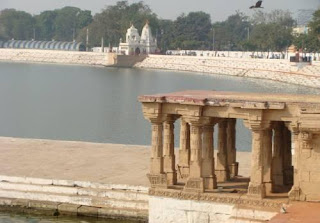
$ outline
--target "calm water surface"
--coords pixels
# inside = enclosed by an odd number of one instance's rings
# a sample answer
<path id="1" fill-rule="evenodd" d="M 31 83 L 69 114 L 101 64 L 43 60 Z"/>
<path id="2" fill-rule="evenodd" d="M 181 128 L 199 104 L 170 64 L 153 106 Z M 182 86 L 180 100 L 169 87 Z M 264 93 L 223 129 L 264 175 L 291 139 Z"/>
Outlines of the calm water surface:
<path id="1" fill-rule="evenodd" d="M 180 72 L 131 69 L 123 69 L 96 67 L 9 63 L 0 63 L 0 136 L 53 139 L 62 140 L 73 140 L 110 143 L 133 144 L 150 144 L 150 124 L 143 117 L 140 104 L 137 100 L 138 95 L 170 92 L 191 89 L 261 92 L 280 92 L 302 94 L 320 94 L 320 90 L 304 87 L 256 79 L 249 79 L 219 75 L 209 76 Z M 237 140 L 237 149 L 242 150 L 249 150 L 251 140 L 249 131 L 238 123 Z M 176 131 L 178 131 L 179 123 L 176 123 Z"/>
<path id="2" fill-rule="evenodd" d="M 12 214 L 0 213 L 0 223 L 136 223 L 133 221 L 122 221 L 102 219 L 92 218 L 83 217 L 79 218 L 75 217 L 50 217 L 46 216 L 44 217 L 40 216 L 20 215 L 16 214 Z"/>

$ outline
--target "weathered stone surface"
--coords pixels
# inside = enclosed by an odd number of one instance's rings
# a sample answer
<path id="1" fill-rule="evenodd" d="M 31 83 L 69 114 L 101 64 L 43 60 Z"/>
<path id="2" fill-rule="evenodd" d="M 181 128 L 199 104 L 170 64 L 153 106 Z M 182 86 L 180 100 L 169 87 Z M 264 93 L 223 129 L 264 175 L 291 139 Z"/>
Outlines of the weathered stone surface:
<path id="1" fill-rule="evenodd" d="M 59 205 L 58 206 L 58 210 L 60 214 L 75 215 L 77 215 L 78 209 L 81 205 L 71 204 L 61 204 Z"/>
<path id="2" fill-rule="evenodd" d="M 78 214 L 80 216 L 87 216 L 98 217 L 98 212 L 100 208 L 100 207 L 83 206 L 82 206 L 81 205 L 78 209 L 77 215 Z"/>
<path id="3" fill-rule="evenodd" d="M 39 209 L 54 210 L 58 209 L 59 203 L 57 202 L 40 201 L 39 201 L 29 201 L 29 207 L 32 208 Z"/>

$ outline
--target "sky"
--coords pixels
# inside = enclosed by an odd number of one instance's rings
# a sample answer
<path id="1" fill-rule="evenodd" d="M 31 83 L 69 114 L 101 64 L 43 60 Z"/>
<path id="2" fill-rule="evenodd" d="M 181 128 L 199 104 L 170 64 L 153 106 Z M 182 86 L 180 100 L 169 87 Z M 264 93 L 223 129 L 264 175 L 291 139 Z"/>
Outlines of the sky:
<path id="1" fill-rule="evenodd" d="M 243 12 L 248 15 L 251 15 L 254 10 L 249 10 L 250 6 L 255 4 L 256 0 L 143 0 L 161 19 L 174 19 L 183 13 L 187 13 L 193 11 L 203 11 L 210 14 L 213 22 L 225 20 L 230 15 L 234 14 L 237 10 Z M 38 14 L 43 11 L 50 10 L 67 6 L 74 6 L 83 9 L 91 10 L 93 14 L 99 12 L 108 5 L 114 5 L 118 0 L 0 0 L 0 10 L 7 8 L 13 8 L 26 11 L 32 14 Z M 299 9 L 318 9 L 320 6 L 320 0 L 263 0 L 263 5 L 266 12 L 276 9 L 291 10 L 294 14 Z M 140 0 L 129 0 L 129 3 L 137 2 Z"/>

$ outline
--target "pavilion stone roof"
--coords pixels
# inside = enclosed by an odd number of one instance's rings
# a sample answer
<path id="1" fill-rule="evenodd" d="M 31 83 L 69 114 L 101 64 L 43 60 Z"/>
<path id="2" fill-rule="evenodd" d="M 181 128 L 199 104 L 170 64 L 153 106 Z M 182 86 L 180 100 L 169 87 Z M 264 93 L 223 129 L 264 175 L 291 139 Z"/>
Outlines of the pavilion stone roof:
<path id="1" fill-rule="evenodd" d="M 320 95 L 303 95 L 285 94 L 265 93 L 239 92 L 217 91 L 188 90 L 186 91 L 163 94 L 147 95 L 143 95 L 138 98 L 140 102 L 147 102 L 170 103 L 181 104 L 200 105 L 223 106 L 233 105 L 237 107 L 244 107 L 248 108 L 252 105 L 252 108 L 260 109 L 283 109 L 286 104 L 320 104 Z"/>

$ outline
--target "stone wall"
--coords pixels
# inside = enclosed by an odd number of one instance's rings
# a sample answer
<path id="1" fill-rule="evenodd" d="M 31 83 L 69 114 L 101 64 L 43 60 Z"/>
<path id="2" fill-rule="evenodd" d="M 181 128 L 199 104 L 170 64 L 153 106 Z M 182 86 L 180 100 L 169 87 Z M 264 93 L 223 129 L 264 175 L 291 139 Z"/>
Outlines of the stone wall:
<path id="1" fill-rule="evenodd" d="M 172 222 L 177 223 L 195 223 L 193 222 L 202 223 L 218 223 L 225 222 L 223 223 L 242 222 L 265 222 L 269 220 L 277 214 L 277 210 L 273 209 L 267 209 L 261 210 L 254 208 L 241 207 L 234 204 L 228 204 L 202 201 L 184 200 L 169 198 L 150 196 L 149 201 L 149 222 L 156 223 Z"/>
<path id="2" fill-rule="evenodd" d="M 260 78 L 294 84 L 319 88 L 320 86 L 320 63 L 315 62 L 311 65 L 306 63 L 291 63 L 286 60 L 258 59 L 247 59 L 219 57 L 211 58 L 213 57 L 202 57 L 180 56 L 169 56 L 151 55 L 140 63 L 136 64 L 136 67 L 143 68 L 172 70 L 183 71 L 187 71 L 208 74 L 221 74 L 242 77 Z"/>
<path id="3" fill-rule="evenodd" d="M 83 65 L 90 65 L 107 66 L 113 64 L 113 54 L 104 53 L 84 52 L 65 51 L 43 50 L 18 49 L 17 49 L 0 49 L 0 61 L 23 62 L 48 63 L 68 64 Z"/>

